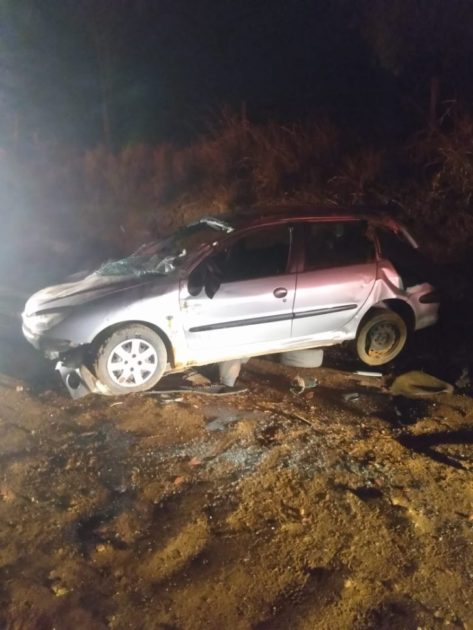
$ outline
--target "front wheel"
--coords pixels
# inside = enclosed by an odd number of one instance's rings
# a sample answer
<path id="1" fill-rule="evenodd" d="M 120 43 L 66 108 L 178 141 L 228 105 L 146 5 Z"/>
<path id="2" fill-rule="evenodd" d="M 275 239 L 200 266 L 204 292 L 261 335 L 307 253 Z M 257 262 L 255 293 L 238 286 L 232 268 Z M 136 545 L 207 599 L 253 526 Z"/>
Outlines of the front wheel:
<path id="1" fill-rule="evenodd" d="M 160 336 L 148 327 L 138 324 L 133 324 L 121 328 L 113 332 L 102 342 L 97 351 L 94 366 L 97 378 L 114 394 L 123 394 L 148 390 L 158 382 L 164 373 L 167 361 L 167 353 L 165 345 Z"/>
<path id="2" fill-rule="evenodd" d="M 407 339 L 407 327 L 406 323 L 400 315 L 388 309 L 376 309 L 361 323 L 357 333 L 356 342 L 356 351 L 360 360 L 366 364 L 372 366 L 383 365 L 389 362 L 399 355 L 405 346 Z"/>

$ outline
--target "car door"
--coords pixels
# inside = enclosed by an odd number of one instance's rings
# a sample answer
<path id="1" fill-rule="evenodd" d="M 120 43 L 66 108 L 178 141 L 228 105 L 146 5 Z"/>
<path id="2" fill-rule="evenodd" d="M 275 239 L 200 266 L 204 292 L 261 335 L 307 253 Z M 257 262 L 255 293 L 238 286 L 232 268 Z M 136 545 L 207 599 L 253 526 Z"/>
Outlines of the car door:
<path id="1" fill-rule="evenodd" d="M 211 361 L 233 356 L 249 356 L 253 353 L 269 351 L 283 343 L 290 343 L 292 313 L 295 291 L 296 274 L 290 271 L 290 258 L 293 228 L 285 223 L 246 231 L 225 246 L 202 261 L 181 284 L 180 301 L 182 317 L 188 347 L 195 361 Z"/>
<path id="2" fill-rule="evenodd" d="M 300 226 L 299 238 L 303 243 L 303 259 L 300 263 L 302 267 L 297 277 L 297 286 L 294 307 L 294 316 L 292 334 L 295 343 L 298 339 L 331 340 L 343 339 L 346 333 L 342 330 L 353 318 L 368 298 L 375 284 L 377 267 L 374 242 L 368 234 L 366 221 L 339 220 L 338 221 L 308 222 Z"/>

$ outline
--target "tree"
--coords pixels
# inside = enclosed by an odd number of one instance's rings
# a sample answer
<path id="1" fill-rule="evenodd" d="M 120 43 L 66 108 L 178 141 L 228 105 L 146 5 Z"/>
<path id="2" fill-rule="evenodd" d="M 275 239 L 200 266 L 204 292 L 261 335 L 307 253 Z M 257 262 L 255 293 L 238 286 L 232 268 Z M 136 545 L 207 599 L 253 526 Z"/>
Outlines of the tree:
<path id="1" fill-rule="evenodd" d="M 102 138 L 105 145 L 111 148 L 113 141 L 113 108 L 114 94 L 122 56 L 127 40 L 126 35 L 132 14 L 129 10 L 138 8 L 143 3 L 137 0 L 72 0 L 69 4 L 70 11 L 75 15 L 90 36 L 95 59 L 98 82 L 100 90 Z"/>
<path id="2" fill-rule="evenodd" d="M 52 0 L 45 0 L 40 3 L 34 0 L 0 0 L 0 128 L 10 145 L 31 144 L 32 139 L 76 141 L 84 136 L 84 129 L 94 127 L 88 122 L 83 121 L 81 115 L 85 111 L 84 102 L 90 98 L 90 55 L 82 32 L 72 20 L 66 5 Z"/>
<path id="3" fill-rule="evenodd" d="M 469 62 L 473 53 L 473 39 L 471 35 L 473 27 L 473 3 L 468 0 L 364 0 L 361 5 L 360 20 L 360 29 L 369 44 L 374 55 L 381 66 L 396 76 L 407 79 L 408 83 L 415 88 L 418 82 L 423 90 L 429 85 L 429 122 L 431 129 L 435 128 L 438 118 L 439 101 L 442 88 L 449 91 L 448 97 L 452 97 L 464 79 L 461 75 L 462 68 L 469 67 Z"/>

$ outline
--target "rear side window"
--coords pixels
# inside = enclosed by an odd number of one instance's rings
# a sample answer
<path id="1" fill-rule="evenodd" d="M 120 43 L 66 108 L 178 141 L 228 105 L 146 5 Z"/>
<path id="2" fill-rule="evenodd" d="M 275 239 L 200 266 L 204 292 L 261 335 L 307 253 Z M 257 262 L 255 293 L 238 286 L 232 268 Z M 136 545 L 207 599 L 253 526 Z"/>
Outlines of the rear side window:
<path id="1" fill-rule="evenodd" d="M 305 253 L 305 271 L 362 264 L 373 261 L 375 257 L 375 249 L 373 241 L 367 235 L 368 227 L 365 221 L 353 221 L 351 222 L 325 222 L 310 223 L 305 226 L 306 231 L 305 242 L 306 246 Z"/>

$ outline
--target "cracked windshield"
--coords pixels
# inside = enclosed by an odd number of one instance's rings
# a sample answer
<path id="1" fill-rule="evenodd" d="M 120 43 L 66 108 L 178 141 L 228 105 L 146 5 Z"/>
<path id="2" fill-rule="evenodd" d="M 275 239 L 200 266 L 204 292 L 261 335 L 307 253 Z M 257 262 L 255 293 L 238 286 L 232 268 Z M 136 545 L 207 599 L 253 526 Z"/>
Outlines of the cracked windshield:
<path id="1" fill-rule="evenodd" d="M 129 275 L 166 274 L 175 270 L 182 260 L 193 254 L 203 245 L 210 244 L 220 237 L 219 231 L 228 232 L 233 230 L 228 225 L 217 220 L 210 220 L 209 224 L 204 219 L 201 224 L 197 223 L 179 230 L 171 236 L 161 241 L 155 241 L 142 245 L 131 255 L 123 259 L 104 263 L 96 272 L 100 275 L 106 276 L 121 275 Z"/>

